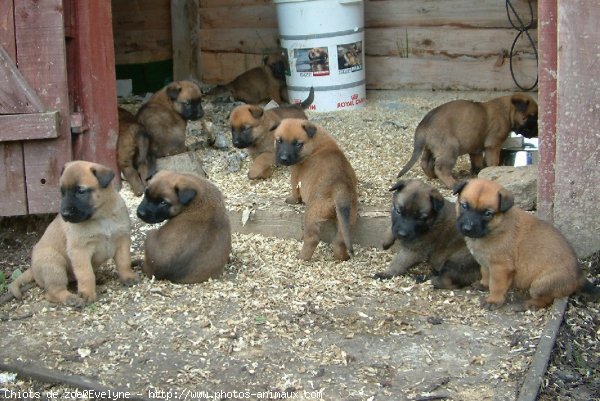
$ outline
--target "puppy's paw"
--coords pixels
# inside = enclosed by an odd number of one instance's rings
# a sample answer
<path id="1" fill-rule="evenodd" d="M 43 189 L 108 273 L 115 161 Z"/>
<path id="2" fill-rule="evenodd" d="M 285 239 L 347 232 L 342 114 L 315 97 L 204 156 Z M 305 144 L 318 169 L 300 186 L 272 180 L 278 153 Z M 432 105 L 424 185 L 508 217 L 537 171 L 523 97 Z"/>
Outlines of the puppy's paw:
<path id="1" fill-rule="evenodd" d="M 491 300 L 489 297 L 482 301 L 481 306 L 485 309 L 489 311 L 494 311 L 500 308 L 504 305 L 504 302 L 499 302 Z"/>
<path id="2" fill-rule="evenodd" d="M 79 309 L 84 307 L 86 305 L 86 301 L 82 298 L 74 294 L 71 294 L 66 298 L 64 303 L 66 306 Z"/>
<path id="3" fill-rule="evenodd" d="M 373 279 L 382 280 L 388 280 L 394 277 L 394 275 L 387 272 L 377 272 L 379 273 L 375 273 L 372 277 Z"/>
<path id="4" fill-rule="evenodd" d="M 120 278 L 122 284 L 125 286 L 130 287 L 134 285 L 139 284 L 141 281 L 141 277 L 134 273 L 132 275 L 125 277 Z"/>
<path id="5" fill-rule="evenodd" d="M 85 302 L 86 303 L 92 303 L 97 299 L 96 292 L 95 290 L 81 289 L 78 294 Z"/>
<path id="6" fill-rule="evenodd" d="M 481 291 L 487 291 L 488 289 L 488 287 L 484 285 L 479 281 L 477 281 L 473 283 L 472 282 L 471 286 L 473 289 Z"/>
<path id="7" fill-rule="evenodd" d="M 286 203 L 291 204 L 296 204 L 300 203 L 300 199 L 293 196 L 290 196 L 285 199 L 285 201 Z"/>

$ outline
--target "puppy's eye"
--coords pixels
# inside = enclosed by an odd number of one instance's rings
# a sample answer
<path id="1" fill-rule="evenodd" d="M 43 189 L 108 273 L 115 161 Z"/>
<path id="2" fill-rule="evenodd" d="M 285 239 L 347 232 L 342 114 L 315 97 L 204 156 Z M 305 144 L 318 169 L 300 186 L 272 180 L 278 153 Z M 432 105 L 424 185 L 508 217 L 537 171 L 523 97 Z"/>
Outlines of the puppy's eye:
<path id="1" fill-rule="evenodd" d="M 488 209 L 486 210 L 485 210 L 483 214 L 484 214 L 484 216 L 489 218 L 490 217 L 494 216 L 495 212 L 493 210 L 489 209 Z"/>
<path id="2" fill-rule="evenodd" d="M 280 138 L 276 138 L 275 141 L 277 144 L 282 144 L 283 142 L 282 138 L 278 137 Z"/>
<path id="3" fill-rule="evenodd" d="M 87 193 L 88 191 L 88 189 L 84 187 L 78 187 L 77 190 L 77 194 L 79 195 L 83 195 Z"/>
<path id="4" fill-rule="evenodd" d="M 300 142 L 297 142 L 296 141 L 295 146 L 297 149 L 301 149 L 303 147 L 304 143 Z"/>
<path id="5" fill-rule="evenodd" d="M 421 214 L 419 217 L 420 220 L 424 220 L 423 221 L 428 219 L 429 215 L 427 214 Z"/>
<path id="6" fill-rule="evenodd" d="M 161 199 L 159 203 L 159 206 L 163 207 L 167 207 L 170 206 L 169 202 L 165 199 Z"/>
<path id="7" fill-rule="evenodd" d="M 469 208 L 468 203 L 464 201 L 462 202 L 460 202 L 461 209 L 466 210 L 470 209 Z"/>
<path id="8" fill-rule="evenodd" d="M 398 215 L 402 215 L 403 213 L 402 208 L 398 207 L 395 207 L 394 210 Z"/>

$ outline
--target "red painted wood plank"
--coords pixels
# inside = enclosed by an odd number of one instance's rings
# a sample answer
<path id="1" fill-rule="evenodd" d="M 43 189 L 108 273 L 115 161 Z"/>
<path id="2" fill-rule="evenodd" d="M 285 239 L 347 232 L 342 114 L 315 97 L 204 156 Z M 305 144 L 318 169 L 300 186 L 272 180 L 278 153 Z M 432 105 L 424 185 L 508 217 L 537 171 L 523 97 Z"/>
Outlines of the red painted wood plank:
<path id="1" fill-rule="evenodd" d="M 111 2 L 103 1 L 72 1 L 69 6 L 73 7 L 75 19 L 73 23 L 73 41 L 68 45 L 75 47 L 69 54 L 76 58 L 68 60 L 70 66 L 74 63 L 77 67 L 76 83 L 74 90 L 75 109 L 80 110 L 84 116 L 84 122 L 89 129 L 82 134 L 75 137 L 73 151 L 75 158 L 95 161 L 110 166 L 117 171 L 116 158 L 116 144 L 118 133 L 117 104 L 114 47 L 112 33 L 112 23 Z"/>
<path id="2" fill-rule="evenodd" d="M 0 165 L 0 216 L 22 215 L 27 213 L 27 204 L 25 186 L 25 178 L 23 158 L 23 148 L 21 143 L 0 143 L 0 160 L 2 161 Z M 6 51 L 12 60 L 16 60 L 16 43 L 15 41 L 13 0 L 4 0 L 0 2 L 0 44 Z"/>
<path id="3" fill-rule="evenodd" d="M 16 65 L 9 53 L 0 44 L 0 76 L 4 78 L 0 82 L 0 114 L 29 113 L 34 113 L 44 111 L 44 106 L 38 97 L 36 93 L 32 90 L 18 70 Z"/>
<path id="4" fill-rule="evenodd" d="M 57 139 L 24 142 L 24 157 L 26 177 L 28 206 L 30 214 L 57 212 L 59 207 L 59 192 L 58 183 L 61 169 L 65 162 L 71 160 L 71 137 L 69 123 L 69 107 L 66 71 L 65 35 L 63 17 L 63 5 L 61 0 L 21 0 L 15 3 L 15 23 L 17 54 L 17 64 L 21 73 L 40 98 L 48 110 L 58 110 L 61 123 Z"/>
<path id="5" fill-rule="evenodd" d="M 21 141 L 47 139 L 56 138 L 59 127 L 59 117 L 58 112 L 47 112 L 47 113 L 0 115 L 0 142 L 13 141 Z"/>
<path id="6" fill-rule="evenodd" d="M 25 186 L 25 179 L 22 152 L 22 147 L 20 143 L 6 142 L 8 143 L 0 143 L 0 160 L 2 161 L 0 175 L 0 216 L 24 215 L 28 213 Z"/>
<path id="7" fill-rule="evenodd" d="M 0 45 L 5 48 L 7 52 L 13 60 L 16 60 L 16 45 L 15 40 L 14 17 L 14 7 L 13 0 L 2 0 L 0 3 Z"/>
<path id="8" fill-rule="evenodd" d="M 556 99 L 557 77 L 557 0 L 547 0 L 538 2 L 538 10 L 539 20 L 538 27 L 539 55 L 538 74 L 539 78 L 538 93 L 539 139 L 538 189 L 537 212 L 538 216 L 548 221 L 553 221 L 553 204 L 555 173 L 554 169 L 556 146 L 556 120 L 557 106 Z"/>

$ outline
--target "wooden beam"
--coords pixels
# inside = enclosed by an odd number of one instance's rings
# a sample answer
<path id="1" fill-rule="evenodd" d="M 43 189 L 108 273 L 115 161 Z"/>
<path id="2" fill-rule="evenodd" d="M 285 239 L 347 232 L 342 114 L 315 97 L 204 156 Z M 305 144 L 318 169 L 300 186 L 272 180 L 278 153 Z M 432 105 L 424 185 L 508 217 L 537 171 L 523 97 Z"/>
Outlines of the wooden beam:
<path id="1" fill-rule="evenodd" d="M 555 171 L 554 170 L 556 155 L 557 76 L 557 0 L 547 0 L 539 3 L 539 62 L 538 70 L 539 78 L 538 110 L 539 122 L 539 158 L 538 171 L 537 214 L 540 218 L 552 222 L 553 220 Z"/>
<path id="2" fill-rule="evenodd" d="M 85 1 L 71 0 L 75 18 L 73 29 L 74 35 L 73 42 L 69 45 L 74 47 L 69 54 L 69 65 L 78 65 L 72 80 L 78 83 L 70 88 L 73 93 L 75 109 L 80 111 L 83 115 L 84 124 L 88 129 L 82 134 L 74 137 L 73 150 L 74 159 L 88 160 L 103 164 L 117 171 L 116 154 L 116 145 L 118 134 L 117 102 L 114 49 L 112 33 L 112 22 L 111 3 L 104 1 Z"/>
<path id="3" fill-rule="evenodd" d="M 45 139 L 57 138 L 59 126 L 59 116 L 58 112 L 45 112 L 47 113 L 24 114 L 4 115 L 0 115 L 0 142 L 13 141 L 21 141 Z"/>
<path id="4" fill-rule="evenodd" d="M 243 211 L 229 211 L 232 231 L 245 234 L 255 233 L 270 237 L 285 238 L 291 238 L 301 240 L 303 236 L 303 218 L 305 206 L 301 205 L 294 206 L 286 204 L 282 201 L 272 200 L 268 202 L 273 206 L 266 210 L 257 210 L 251 214 L 245 226 L 242 221 Z M 389 211 L 387 207 L 365 206 L 359 210 L 359 218 L 352 232 L 352 243 L 368 247 L 381 247 L 383 238 L 391 223 Z M 327 222 L 321 225 L 321 237 L 324 242 L 332 242 L 336 232 L 335 225 L 331 222 Z"/>
<path id="5" fill-rule="evenodd" d="M 574 247 L 579 257 L 586 257 L 600 249 L 600 182 L 600 117 L 600 92 L 597 85 L 600 81 L 600 62 L 598 57 L 600 38 L 600 33 L 597 26 L 600 19 L 600 2 L 580 2 L 558 1 L 558 20 L 557 103 L 556 152 L 554 197 L 554 224 L 569 240 Z"/>
<path id="6" fill-rule="evenodd" d="M 200 49 L 199 44 L 199 30 L 198 19 L 199 7 L 198 0 L 171 0 L 171 27 L 172 31 L 173 67 L 174 80 L 195 79 L 199 78 L 198 62 Z"/>

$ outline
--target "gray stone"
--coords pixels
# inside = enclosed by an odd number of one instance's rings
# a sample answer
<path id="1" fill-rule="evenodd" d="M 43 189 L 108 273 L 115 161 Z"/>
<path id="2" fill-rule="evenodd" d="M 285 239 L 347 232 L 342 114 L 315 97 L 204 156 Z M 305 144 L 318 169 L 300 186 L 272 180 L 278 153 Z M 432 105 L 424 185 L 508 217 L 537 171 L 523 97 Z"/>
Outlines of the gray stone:
<path id="1" fill-rule="evenodd" d="M 194 173 L 204 178 L 208 178 L 204 170 L 199 155 L 192 151 L 182 153 L 157 159 L 157 170 L 168 170 L 178 172 Z"/>
<path id="2" fill-rule="evenodd" d="M 479 177 L 491 180 L 496 182 L 512 192 L 515 198 L 515 205 L 525 210 L 535 210 L 537 203 L 537 184 L 538 170 L 536 165 L 517 167 L 501 166 L 494 166 L 485 168 L 479 173 Z"/>

